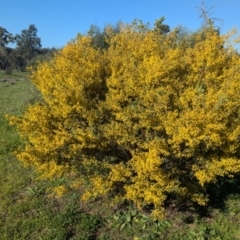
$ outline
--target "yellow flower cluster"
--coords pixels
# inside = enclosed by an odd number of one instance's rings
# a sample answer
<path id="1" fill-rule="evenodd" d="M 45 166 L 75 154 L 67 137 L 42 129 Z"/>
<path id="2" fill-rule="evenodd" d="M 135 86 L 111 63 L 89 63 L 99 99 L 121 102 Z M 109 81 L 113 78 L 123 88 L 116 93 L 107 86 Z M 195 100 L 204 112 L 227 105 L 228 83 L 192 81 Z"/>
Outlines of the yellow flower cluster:
<path id="1" fill-rule="evenodd" d="M 178 39 L 177 31 L 173 31 L 166 35 L 161 35 L 155 31 L 138 31 L 130 25 L 125 25 L 117 35 L 110 32 L 107 38 L 108 48 L 102 50 L 92 46 L 90 36 L 79 36 L 64 48 L 49 62 L 40 64 L 31 74 L 31 78 L 42 93 L 43 102 L 30 106 L 22 117 L 9 117 L 11 123 L 16 125 L 19 132 L 26 141 L 26 148 L 18 154 L 18 158 L 24 163 L 35 166 L 44 173 L 45 177 L 66 174 L 70 171 L 75 172 L 91 186 L 85 193 L 84 198 L 107 196 L 115 201 L 132 201 L 139 209 L 150 204 L 154 205 L 153 218 L 161 218 L 164 214 L 164 203 L 170 194 L 187 197 L 203 205 L 208 201 L 204 193 L 208 183 L 216 181 L 217 176 L 231 176 L 240 172 L 240 99 L 238 94 L 240 90 L 240 57 L 231 46 L 225 48 L 226 36 L 220 36 L 211 26 L 193 35 L 190 41 Z"/>
<path id="2" fill-rule="evenodd" d="M 54 191 L 52 192 L 56 194 L 55 195 L 58 197 L 62 197 L 66 192 L 67 194 L 67 191 L 66 187 L 63 186 L 63 185 L 59 185 L 61 186 L 56 187 L 50 190 Z"/>

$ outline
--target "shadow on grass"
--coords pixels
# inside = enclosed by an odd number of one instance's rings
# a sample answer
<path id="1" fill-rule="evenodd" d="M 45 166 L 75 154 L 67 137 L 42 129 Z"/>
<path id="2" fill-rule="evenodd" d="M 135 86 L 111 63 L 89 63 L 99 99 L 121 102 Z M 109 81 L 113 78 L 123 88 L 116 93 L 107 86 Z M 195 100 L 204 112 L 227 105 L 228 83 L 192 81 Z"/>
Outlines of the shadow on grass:
<path id="1" fill-rule="evenodd" d="M 209 184 L 206 193 L 209 199 L 207 206 L 201 206 L 195 203 L 188 199 L 183 199 L 173 195 L 169 196 L 165 204 L 165 208 L 167 211 L 167 215 L 171 217 L 181 214 L 183 218 L 183 222 L 191 225 L 194 221 L 195 217 L 200 218 L 212 217 L 213 208 L 219 210 L 224 213 L 228 207 L 226 203 L 228 199 L 238 196 L 240 200 L 240 175 L 238 175 L 233 178 L 219 177 L 217 182 L 214 184 Z M 151 212 L 154 208 L 154 206 L 148 206 L 147 211 Z"/>
<path id="2" fill-rule="evenodd" d="M 209 196 L 209 207 L 215 208 L 219 209 L 223 211 L 227 208 L 226 207 L 225 203 L 228 198 L 232 195 L 239 195 L 240 197 L 240 175 L 238 175 L 233 178 L 227 178 L 219 177 L 217 182 L 218 183 L 209 185 L 207 193 Z"/>

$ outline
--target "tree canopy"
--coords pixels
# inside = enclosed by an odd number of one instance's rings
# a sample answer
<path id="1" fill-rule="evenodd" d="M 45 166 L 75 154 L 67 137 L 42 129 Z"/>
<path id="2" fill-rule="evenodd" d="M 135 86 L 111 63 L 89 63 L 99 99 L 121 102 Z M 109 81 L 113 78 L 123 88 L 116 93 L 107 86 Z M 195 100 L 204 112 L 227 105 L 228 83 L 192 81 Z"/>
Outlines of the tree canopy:
<path id="1" fill-rule="evenodd" d="M 42 49 L 41 45 L 41 41 L 40 37 L 38 37 L 37 33 L 38 31 L 35 25 L 30 24 L 28 28 L 21 31 L 22 33 L 14 35 L 10 33 L 4 28 L 0 26 L 0 69 L 4 70 L 5 69 L 13 69 L 26 71 L 26 67 L 30 64 L 36 64 L 36 61 L 44 58 L 43 55 L 46 55 L 46 60 L 57 49 L 51 48 L 53 49 L 48 48 Z M 14 43 L 17 47 L 9 47 L 9 43 Z"/>

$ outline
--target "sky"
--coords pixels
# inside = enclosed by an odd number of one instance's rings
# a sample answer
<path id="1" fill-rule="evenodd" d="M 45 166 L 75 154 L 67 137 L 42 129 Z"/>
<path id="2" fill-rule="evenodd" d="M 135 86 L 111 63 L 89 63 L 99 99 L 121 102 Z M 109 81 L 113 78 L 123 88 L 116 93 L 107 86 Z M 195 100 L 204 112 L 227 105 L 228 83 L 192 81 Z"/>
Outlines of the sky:
<path id="1" fill-rule="evenodd" d="M 95 24 L 102 28 L 107 24 L 114 24 L 120 21 L 126 23 L 130 23 L 135 19 L 140 19 L 145 23 L 149 23 L 152 27 L 155 21 L 164 15 L 165 19 L 164 23 L 170 26 L 170 30 L 181 25 L 193 31 L 199 29 L 202 23 L 201 14 L 199 10 L 201 6 L 201 0 L 100 0 L 9 0 L 0 0 L 0 26 L 4 28 L 13 35 L 21 33 L 21 31 L 28 28 L 30 24 L 34 24 L 38 31 L 37 35 L 41 38 L 42 47 L 52 47 L 59 48 L 64 46 L 79 33 L 85 34 L 91 25 Z M 204 0 L 206 10 L 210 9 L 209 14 L 210 18 L 221 19 L 216 21 L 216 25 L 221 27 L 221 32 L 225 33 L 236 26 L 240 31 L 240 0 Z"/>

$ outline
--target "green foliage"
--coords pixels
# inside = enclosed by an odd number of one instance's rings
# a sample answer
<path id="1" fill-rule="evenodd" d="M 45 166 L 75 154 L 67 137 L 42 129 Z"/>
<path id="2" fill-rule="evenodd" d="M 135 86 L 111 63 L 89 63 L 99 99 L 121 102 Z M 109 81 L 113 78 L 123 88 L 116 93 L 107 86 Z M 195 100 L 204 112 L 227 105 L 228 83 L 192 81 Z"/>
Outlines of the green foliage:
<path id="1" fill-rule="evenodd" d="M 159 34 L 168 34 L 166 33 L 170 32 L 170 27 L 168 25 L 164 24 L 163 23 L 165 19 L 166 18 L 162 17 L 161 18 L 155 21 L 154 25 L 155 27 L 154 26 L 154 31 L 155 31 Z"/>
<path id="2" fill-rule="evenodd" d="M 110 31 L 112 36 L 113 35 L 119 33 L 122 22 L 118 22 L 117 24 L 113 25 L 109 24 L 105 26 L 103 30 L 98 26 L 96 25 L 91 25 L 87 33 L 87 35 L 91 37 L 92 39 L 92 45 L 96 48 L 104 49 L 108 48 L 107 38 L 109 34 Z"/>
<path id="3" fill-rule="evenodd" d="M 13 35 L 9 33 L 5 28 L 1 27 L 0 28 L 0 69 L 5 69 L 10 66 L 8 59 L 9 52 L 9 48 L 6 46 L 10 43 L 14 41 Z"/>
<path id="4" fill-rule="evenodd" d="M 0 28 L 0 51 L 1 51 L 5 50 L 3 49 L 6 48 L 6 45 L 12 42 L 13 42 L 13 38 L 12 34 L 9 33 L 5 28 L 1 27 Z"/>
<path id="5" fill-rule="evenodd" d="M 17 59 L 17 63 L 20 67 L 21 69 L 25 69 L 27 65 L 27 62 L 31 60 L 37 53 L 38 51 L 41 47 L 41 40 L 37 35 L 37 27 L 36 29 L 35 25 L 31 24 L 28 29 L 26 29 L 22 30 L 21 34 L 17 34 L 15 37 L 16 46 L 15 55 L 15 59 Z"/>
<path id="6" fill-rule="evenodd" d="M 35 53 L 41 46 L 41 40 L 37 35 L 37 27 L 36 29 L 35 25 L 31 24 L 28 29 L 22 30 L 21 34 L 17 34 L 15 37 L 16 44 L 17 46 L 16 50 L 22 55 L 25 61 L 29 60 L 33 57 Z"/>
<path id="7" fill-rule="evenodd" d="M 41 49 L 41 39 L 37 35 L 37 29 L 34 24 L 30 24 L 28 29 L 22 30 L 21 34 L 17 34 L 14 36 L 8 32 L 5 28 L 0 27 L 0 69 L 4 70 L 9 68 L 17 70 L 25 71 L 28 64 L 33 62 L 33 58 L 35 58 L 38 56 L 43 55 L 45 49 Z M 16 42 L 16 48 L 11 48 L 7 45 L 12 42 Z"/>
<path id="8" fill-rule="evenodd" d="M 9 68 L 11 64 L 9 63 L 9 59 L 8 57 L 11 51 L 11 49 L 7 47 L 8 44 L 14 41 L 14 39 L 11 33 L 10 33 L 4 28 L 0 27 L 0 69 L 4 69 Z"/>
<path id="9" fill-rule="evenodd" d="M 141 213 L 136 210 L 128 210 L 120 211 L 112 217 L 114 218 L 110 220 L 110 227 L 115 228 L 121 232 L 122 231 L 128 232 L 128 234 L 132 234 L 133 236 L 140 235 L 141 232 L 141 239 L 150 239 L 154 237 L 154 239 L 158 237 L 165 236 L 170 228 L 172 227 L 172 225 L 169 221 L 165 220 L 157 221 L 152 220 L 150 217 Z"/>
<path id="10" fill-rule="evenodd" d="M 35 56 L 28 61 L 27 62 L 27 67 L 29 67 L 36 68 L 39 63 L 46 61 L 50 61 L 54 56 L 54 54 L 56 54 L 58 50 L 54 48 L 43 48 L 38 50 L 37 54 L 35 54 Z"/>

